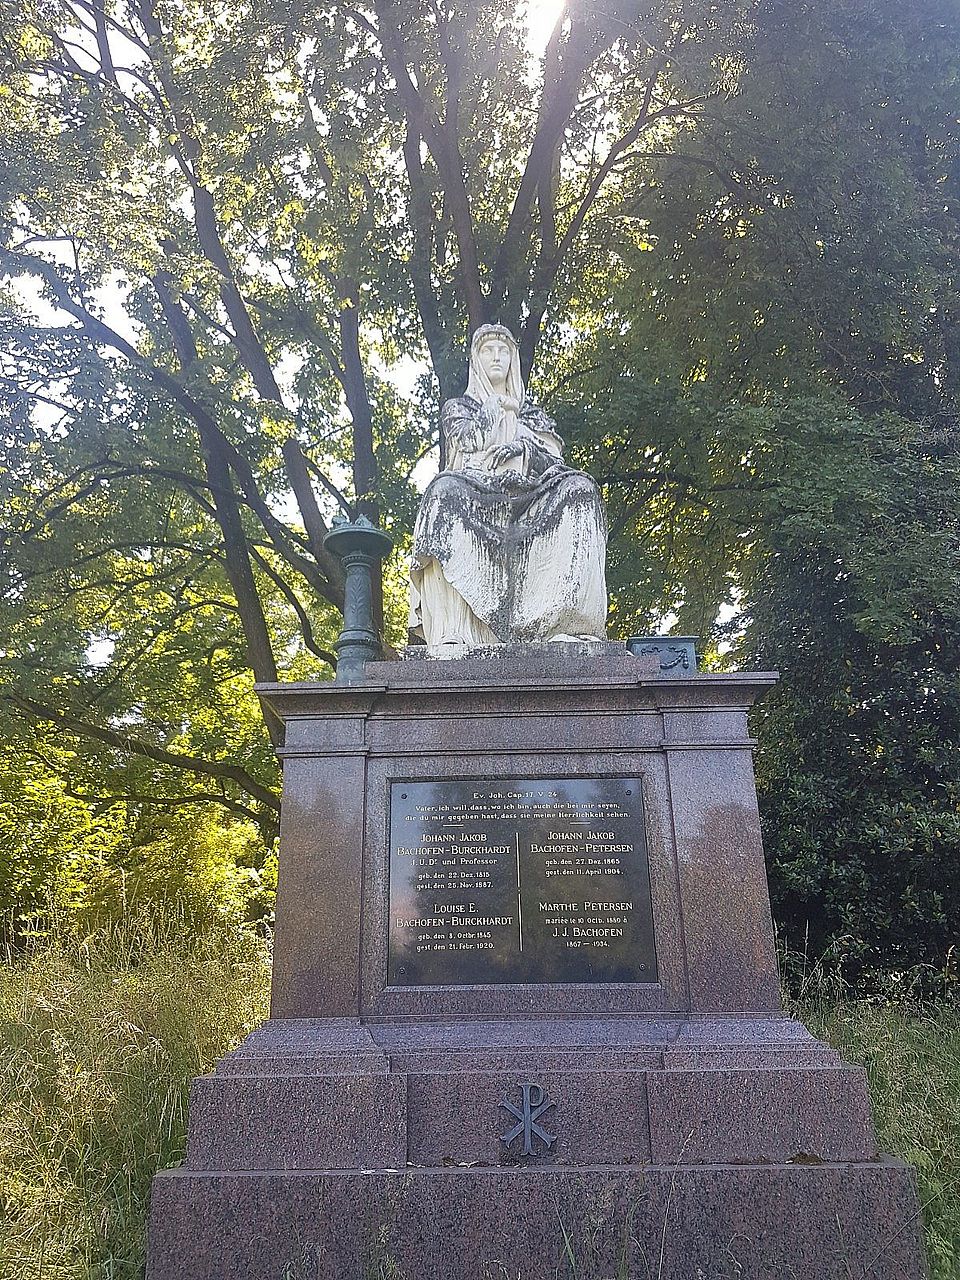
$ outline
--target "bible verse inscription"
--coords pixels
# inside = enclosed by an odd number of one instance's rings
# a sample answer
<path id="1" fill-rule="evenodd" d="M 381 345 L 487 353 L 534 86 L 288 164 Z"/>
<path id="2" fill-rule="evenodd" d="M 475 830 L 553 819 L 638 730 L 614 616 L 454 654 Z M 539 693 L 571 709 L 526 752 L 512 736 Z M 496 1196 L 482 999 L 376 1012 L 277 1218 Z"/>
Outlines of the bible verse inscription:
<path id="1" fill-rule="evenodd" d="M 390 801 L 390 908 L 388 981 L 393 986 L 511 983 L 555 983 L 652 982 L 657 975 L 640 779 L 563 778 L 392 783 Z"/>

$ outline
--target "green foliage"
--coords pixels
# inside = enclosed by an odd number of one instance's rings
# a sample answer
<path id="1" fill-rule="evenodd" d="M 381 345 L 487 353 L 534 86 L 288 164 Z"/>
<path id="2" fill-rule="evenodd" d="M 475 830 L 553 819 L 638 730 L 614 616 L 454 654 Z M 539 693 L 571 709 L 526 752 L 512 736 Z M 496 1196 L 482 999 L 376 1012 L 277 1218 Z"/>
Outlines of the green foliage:
<path id="1" fill-rule="evenodd" d="M 13 942 L 54 931 L 82 938 L 135 912 L 145 919 L 175 917 L 192 934 L 203 934 L 228 924 L 272 922 L 276 883 L 276 855 L 265 848 L 260 828 L 253 821 L 228 819 L 215 809 L 195 804 L 168 808 L 117 803 L 98 807 L 65 788 L 61 770 L 53 773 L 39 759 L 25 777 L 23 757 L 0 756 L 0 935 Z"/>
<path id="2" fill-rule="evenodd" d="M 862 425 L 847 443 L 857 462 L 813 472 L 776 492 L 781 509 L 773 551 L 758 567 L 744 657 L 758 666 L 783 670 L 781 685 L 756 711 L 759 781 L 775 911 L 788 946 L 817 956 L 830 947 L 850 978 L 943 965 L 960 934 L 960 601 L 957 589 L 960 536 L 960 456 L 956 435 L 885 417 Z"/>
<path id="3" fill-rule="evenodd" d="M 146 1208 L 151 1174 L 182 1159 L 188 1084 L 266 1014 L 268 968 L 264 945 L 248 934 L 225 930 L 192 940 L 186 923 L 172 915 L 165 921 L 130 918 L 74 947 L 62 940 L 34 950 L 11 968 L 0 969 L 0 1213 L 0 1277 L 44 1276 L 52 1280 L 135 1280 L 142 1275 Z"/>
<path id="4" fill-rule="evenodd" d="M 224 822 L 211 812 L 182 813 L 143 825 L 115 857 L 75 869 L 69 885 L 60 884 L 72 927 L 83 934 L 121 920 L 130 913 L 163 919 L 175 913 L 190 934 L 202 934 L 226 924 L 272 920 L 276 881 L 276 856 L 265 858 L 258 830 L 251 822 Z"/>
<path id="5" fill-rule="evenodd" d="M 840 997 L 811 983 L 797 1011 L 815 1035 L 823 1037 L 849 1061 L 866 1069 L 880 1148 L 909 1162 L 916 1171 L 932 1280 L 954 1280 L 960 1269 L 960 1114 L 956 1105 L 960 1092 L 960 1015 L 954 1005 L 920 1006 L 901 996 L 874 1002 Z"/>
<path id="6" fill-rule="evenodd" d="M 955 458 L 960 317 L 957 307 L 960 135 L 954 108 L 960 64 L 960 19 L 956 6 L 943 0 L 908 6 L 867 0 L 759 0 L 733 30 L 703 35 L 708 51 L 716 39 L 734 70 L 724 95 L 702 100 L 622 171 L 614 200 L 597 211 L 572 290 L 571 310 L 547 329 L 544 390 L 578 445 L 578 459 L 604 477 L 611 514 L 615 617 L 647 624 L 675 614 L 678 629 L 702 634 L 712 650 L 721 607 L 735 608 L 756 582 L 751 562 L 775 552 L 781 518 L 802 519 L 800 478 L 807 472 L 814 524 L 830 497 L 829 478 L 846 486 L 866 418 L 881 417 L 895 437 L 920 422 L 947 432 L 940 445 L 948 467 Z M 696 47 L 679 72 L 692 95 L 703 90 Z"/>
<path id="7" fill-rule="evenodd" d="M 0 845 L 4 851 L 0 864 L 0 915 L 11 935 L 16 936 L 28 930 L 38 911 L 59 897 L 59 886 L 70 877 L 72 868 L 108 859 L 119 843 L 121 833 L 114 814 L 97 821 L 88 805 L 65 794 L 60 774 L 38 768 L 26 771 L 21 757 L 0 759 L 0 820 Z"/>

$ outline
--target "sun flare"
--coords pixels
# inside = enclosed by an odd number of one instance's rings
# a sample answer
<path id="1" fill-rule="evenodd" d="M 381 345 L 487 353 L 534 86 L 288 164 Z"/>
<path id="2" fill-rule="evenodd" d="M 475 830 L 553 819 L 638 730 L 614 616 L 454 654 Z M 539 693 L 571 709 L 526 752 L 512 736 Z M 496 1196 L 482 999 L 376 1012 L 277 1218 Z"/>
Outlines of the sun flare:
<path id="1" fill-rule="evenodd" d="M 528 0 L 526 7 L 526 17 L 531 51 L 539 55 L 544 49 L 555 24 L 564 6 L 564 0 Z"/>

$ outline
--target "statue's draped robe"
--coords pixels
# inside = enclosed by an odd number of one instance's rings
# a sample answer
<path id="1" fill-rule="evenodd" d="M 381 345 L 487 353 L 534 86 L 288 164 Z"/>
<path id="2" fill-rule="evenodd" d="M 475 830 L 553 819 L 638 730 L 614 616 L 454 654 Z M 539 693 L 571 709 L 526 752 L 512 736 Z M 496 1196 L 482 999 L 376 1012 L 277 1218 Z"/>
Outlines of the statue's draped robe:
<path id="1" fill-rule="evenodd" d="M 500 414 L 496 419 L 472 397 L 464 396 L 444 403 L 441 424 L 447 444 L 447 468 L 432 481 L 424 494 L 415 528 L 411 575 L 410 628 L 433 648 L 448 643 L 474 647 L 521 641 L 544 641 L 555 637 L 604 639 L 606 615 L 605 558 L 606 528 L 602 499 L 593 478 L 562 463 L 562 443 L 547 415 L 525 397 L 517 414 Z M 493 455 L 498 447 L 509 442 L 523 446 L 521 455 L 497 464 Z"/>

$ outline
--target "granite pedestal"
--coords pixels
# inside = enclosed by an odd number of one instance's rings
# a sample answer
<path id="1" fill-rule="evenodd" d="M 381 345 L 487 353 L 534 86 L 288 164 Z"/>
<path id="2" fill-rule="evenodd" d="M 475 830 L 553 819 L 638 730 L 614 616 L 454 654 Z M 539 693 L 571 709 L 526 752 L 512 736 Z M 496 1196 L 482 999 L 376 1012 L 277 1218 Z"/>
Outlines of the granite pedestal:
<path id="1" fill-rule="evenodd" d="M 286 725 L 281 861 L 271 1019 L 192 1087 L 187 1164 L 157 1176 L 153 1186 L 147 1280 L 359 1280 L 363 1277 L 445 1280 L 646 1277 L 674 1280 L 801 1277 L 805 1280 L 917 1280 L 925 1274 L 912 1172 L 877 1153 L 864 1076 L 781 1011 L 746 714 L 776 677 L 768 673 L 665 678 L 657 659 L 610 646 L 528 647 L 450 662 L 368 663 L 362 683 L 263 686 L 259 693 Z"/>

